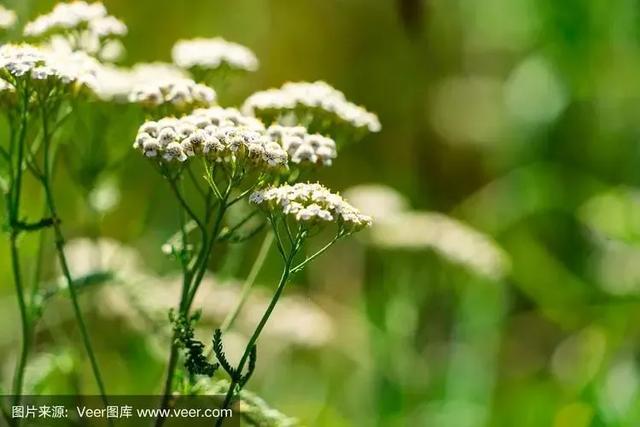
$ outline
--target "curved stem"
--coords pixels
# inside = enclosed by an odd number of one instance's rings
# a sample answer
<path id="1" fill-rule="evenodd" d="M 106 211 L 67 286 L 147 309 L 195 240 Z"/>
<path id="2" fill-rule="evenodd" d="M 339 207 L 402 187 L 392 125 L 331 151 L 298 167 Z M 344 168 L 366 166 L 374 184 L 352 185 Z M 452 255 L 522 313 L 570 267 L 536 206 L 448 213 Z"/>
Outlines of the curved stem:
<path id="1" fill-rule="evenodd" d="M 301 245 L 303 238 L 299 235 L 296 239 L 291 251 L 285 261 L 285 265 L 276 290 L 266 310 L 248 342 L 244 352 L 236 369 L 237 374 L 232 379 L 221 409 L 228 409 L 234 397 L 236 387 L 240 382 L 244 366 L 253 348 L 260 336 L 277 303 L 283 292 L 291 272 L 291 265 L 295 256 Z M 224 419 L 219 417 L 216 423 L 216 427 L 221 426 Z"/>
<path id="2" fill-rule="evenodd" d="M 274 236 L 273 232 L 268 232 L 262 244 L 256 259 L 244 283 L 239 301 L 236 305 L 224 320 L 220 328 L 224 332 L 230 329 L 247 300 L 250 294 L 256 279 L 265 262 L 270 249 L 274 240 Z"/>

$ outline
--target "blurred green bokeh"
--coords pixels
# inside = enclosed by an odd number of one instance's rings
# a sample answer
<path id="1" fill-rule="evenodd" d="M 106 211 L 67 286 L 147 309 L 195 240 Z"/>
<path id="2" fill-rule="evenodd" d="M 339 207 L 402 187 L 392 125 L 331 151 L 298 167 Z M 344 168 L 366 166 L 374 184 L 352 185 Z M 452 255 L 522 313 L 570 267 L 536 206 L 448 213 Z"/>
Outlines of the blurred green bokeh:
<path id="1" fill-rule="evenodd" d="M 343 243 L 324 257 L 290 290 L 304 300 L 311 299 L 326 313 L 334 333 L 319 345 L 307 346 L 268 338 L 251 388 L 280 410 L 310 426 L 553 427 L 637 426 L 640 420 L 640 178 L 640 0 L 335 0 L 313 1 L 263 0 L 106 0 L 108 10 L 128 24 L 126 65 L 142 61 L 170 61 L 171 46 L 177 39 L 217 35 L 249 46 L 260 59 L 260 71 L 234 79 L 221 96 L 222 105 L 238 105 L 255 90 L 279 86 L 285 81 L 324 80 L 378 115 L 384 129 L 343 151 L 333 167 L 320 173 L 317 179 L 340 191 L 361 183 L 382 183 L 402 193 L 414 210 L 445 213 L 491 238 L 508 259 L 503 272 L 489 277 L 428 246 L 408 248 L 371 244 L 369 238 Z M 98 234 L 137 249 L 148 271 L 169 276 L 174 270 L 157 248 L 175 231 L 176 211 L 160 178 L 133 151 L 104 184 L 119 189 L 118 205 L 99 220 Z M 83 303 L 94 309 L 89 321 L 111 393 L 146 393 L 158 391 L 166 356 L 154 341 L 159 331 L 133 327 L 124 315 L 107 315 L 100 292 L 86 292 Z M 93 390 L 86 364 L 78 342 L 62 330 L 72 323 L 63 297 L 48 309 L 35 348 L 55 360 L 33 360 L 50 369 L 47 386 L 39 391 Z M 19 332 L 6 245 L 0 246 L 0 356 L 2 385 L 8 386 Z M 70 238 L 93 237 L 88 211 L 62 163 L 56 185 Z M 258 244 L 235 248 L 237 263 L 223 266 L 225 278 L 243 279 L 251 266 L 242 262 L 256 253 Z M 54 1 L 4 1 L 18 12 L 22 22 L 50 9 Z M 278 271 L 278 258 L 272 253 L 259 285 L 270 290 Z M 126 151 L 131 145 L 125 133 L 113 128 L 109 141 Z M 136 294 L 156 298 L 155 283 L 145 282 Z M 28 211 L 39 212 L 39 194 L 29 195 Z M 216 293 L 212 291 L 202 304 L 216 306 Z M 46 270 L 54 278 L 53 258 Z M 133 118 L 121 109 L 122 121 Z"/>

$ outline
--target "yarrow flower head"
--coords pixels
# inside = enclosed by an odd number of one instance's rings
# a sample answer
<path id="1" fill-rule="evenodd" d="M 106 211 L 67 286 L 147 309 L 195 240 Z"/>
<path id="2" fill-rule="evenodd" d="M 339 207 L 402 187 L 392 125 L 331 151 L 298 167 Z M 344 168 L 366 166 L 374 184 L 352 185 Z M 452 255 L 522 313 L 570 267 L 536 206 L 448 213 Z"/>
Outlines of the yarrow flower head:
<path id="1" fill-rule="evenodd" d="M 159 62 L 153 63 L 139 63 L 130 68 L 119 67 L 112 64 L 108 64 L 98 63 L 96 74 L 97 86 L 96 84 L 95 91 L 99 99 L 106 102 L 127 103 L 136 99 L 131 95 L 142 87 L 157 81 L 161 82 L 169 80 L 179 80 L 187 78 L 187 74 L 173 65 Z"/>
<path id="2" fill-rule="evenodd" d="M 1 5 L 0 6 L 0 30 L 6 30 L 10 29 L 15 25 L 17 18 L 16 13 L 12 10 L 8 9 Z"/>
<path id="3" fill-rule="evenodd" d="M 365 109 L 348 101 L 343 93 L 324 82 L 319 81 L 311 83 L 306 82 L 286 83 L 279 89 L 270 89 L 254 93 L 245 102 L 243 106 L 243 113 L 262 118 L 265 122 L 269 123 L 291 115 L 297 116 L 297 123 L 304 121 L 307 116 L 317 117 L 319 123 L 327 122 L 337 125 L 345 125 L 360 130 L 365 130 L 371 132 L 378 132 L 381 128 L 380 122 L 375 114 L 369 112 Z"/>
<path id="4" fill-rule="evenodd" d="M 50 13 L 39 16 L 34 20 L 26 24 L 24 31 L 24 35 L 30 37 L 38 37 L 48 35 L 52 33 L 57 33 L 69 31 L 78 31 L 87 29 L 99 36 L 104 38 L 114 36 L 123 36 L 127 33 L 127 29 L 126 25 L 113 16 L 108 15 L 107 11 L 103 4 L 98 2 L 90 4 L 84 1 L 76 1 L 74 2 L 57 4 Z"/>
<path id="5" fill-rule="evenodd" d="M 260 206 L 268 212 L 276 215 L 281 214 L 292 218 L 299 223 L 310 224 L 336 223 L 350 231 L 357 231 L 370 226 L 373 221 L 370 217 L 361 213 L 337 194 L 333 193 L 325 187 L 316 183 L 299 183 L 292 185 L 284 185 L 265 189 L 254 192 L 250 197 L 250 202 Z"/>
<path id="6" fill-rule="evenodd" d="M 344 193 L 354 206 L 363 211 L 376 211 L 376 225 L 388 218 L 391 218 L 409 210 L 410 203 L 405 196 L 397 190 L 391 187 L 381 184 L 373 183 L 363 184 L 348 188 Z"/>
<path id="7" fill-rule="evenodd" d="M 200 68 L 206 70 L 215 70 L 225 66 L 235 70 L 254 71 L 258 69 L 258 60 L 253 52 L 245 46 L 224 40 L 223 38 L 218 37 L 213 39 L 198 38 L 190 40 L 181 40 L 176 42 L 172 50 L 172 55 L 174 63 L 180 67 L 186 69 Z"/>
<path id="8" fill-rule="evenodd" d="M 272 125 L 267 129 L 267 133 L 271 139 L 278 142 L 288 154 L 291 162 L 295 164 L 307 164 L 325 166 L 330 166 L 337 155 L 336 145 L 333 139 L 319 134 L 308 134 L 306 128 L 299 126 L 290 127 L 278 125 Z"/>
<path id="9" fill-rule="evenodd" d="M 372 244 L 380 247 L 394 249 L 430 249 L 444 258 L 483 276 L 495 279 L 501 279 L 510 272 L 510 260 L 505 251 L 490 237 L 455 219 L 439 213 L 433 212 L 406 211 L 393 214 L 376 221 L 376 226 L 372 228 L 370 238 Z"/>
<path id="10" fill-rule="evenodd" d="M 115 59 L 115 51 L 121 51 L 121 45 L 118 39 L 127 34 L 127 27 L 122 21 L 108 14 L 103 4 L 98 2 L 90 4 L 84 1 L 76 1 L 68 3 L 59 3 L 47 14 L 40 16 L 25 25 L 24 32 L 25 36 L 34 38 L 51 37 L 57 42 L 64 41 L 74 50 L 81 50 L 105 60 Z"/>
<path id="11" fill-rule="evenodd" d="M 8 44 L 0 47 L 0 77 L 15 88 L 19 86 L 24 87 L 23 83 L 28 81 L 32 83 L 31 87 L 36 90 L 42 89 L 43 93 L 47 93 L 55 87 L 74 92 L 85 89 L 92 90 L 95 84 L 96 61 L 81 52 L 76 52 L 72 55 L 63 57 L 53 52 L 25 44 L 18 45 Z"/>
<path id="12" fill-rule="evenodd" d="M 267 130 L 267 135 L 274 141 L 278 142 L 287 153 L 291 162 L 295 164 L 310 165 L 330 166 L 337 155 L 336 144 L 331 138 L 317 134 L 311 134 L 307 133 L 307 129 L 302 126 L 291 126 L 271 125 Z"/>
<path id="13" fill-rule="evenodd" d="M 171 77 L 138 84 L 132 88 L 129 98 L 129 102 L 141 104 L 144 108 L 155 109 L 161 106 L 167 107 L 171 113 L 184 113 L 193 110 L 194 108 L 207 107 L 214 105 L 216 101 L 216 92 L 211 88 L 205 85 L 197 83 L 190 79 L 184 78 L 169 78 Z"/>
<path id="14" fill-rule="evenodd" d="M 21 45 L 7 44 L 0 47 L 0 65 L 2 72 L 8 79 L 24 77 L 31 74 L 31 70 L 44 65 L 47 59 L 45 52 L 33 46 L 24 44 Z"/>
<path id="15" fill-rule="evenodd" d="M 134 85 L 131 71 L 127 69 L 118 67 L 110 64 L 101 64 L 96 73 L 97 80 L 96 93 L 99 99 L 103 101 L 125 103 L 129 101 L 129 96 Z"/>
<path id="16" fill-rule="evenodd" d="M 189 158 L 198 155 L 215 162 L 234 162 L 268 171 L 286 168 L 287 154 L 279 144 L 269 139 L 262 123 L 254 118 L 243 116 L 237 109 L 214 107 L 206 109 L 197 109 L 192 114 L 179 118 L 164 118 L 158 121 L 147 121 L 140 128 L 133 146 L 148 157 L 156 157 L 168 162 L 176 161 L 183 162 Z"/>

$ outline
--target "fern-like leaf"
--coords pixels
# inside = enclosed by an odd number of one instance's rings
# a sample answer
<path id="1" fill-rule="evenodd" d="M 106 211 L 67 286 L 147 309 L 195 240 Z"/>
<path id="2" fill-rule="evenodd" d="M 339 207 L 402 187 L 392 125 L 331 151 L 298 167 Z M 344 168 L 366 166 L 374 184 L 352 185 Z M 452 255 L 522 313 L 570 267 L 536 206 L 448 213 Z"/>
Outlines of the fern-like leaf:
<path id="1" fill-rule="evenodd" d="M 190 375 L 204 375 L 212 377 L 220 364 L 213 364 L 208 361 L 205 352 L 205 348 L 204 344 L 195 338 L 194 333 L 193 326 L 199 318 L 199 312 L 188 318 L 182 314 L 177 316 L 173 310 L 168 314 L 174 326 L 174 332 L 176 339 L 175 343 L 185 351 L 185 367 Z"/>
<path id="2" fill-rule="evenodd" d="M 224 350 L 222 339 L 222 331 L 219 329 L 215 329 L 213 336 L 213 349 L 218 361 L 220 365 L 229 375 L 233 379 L 237 379 L 237 373 L 235 368 L 233 368 L 227 359 Z"/>

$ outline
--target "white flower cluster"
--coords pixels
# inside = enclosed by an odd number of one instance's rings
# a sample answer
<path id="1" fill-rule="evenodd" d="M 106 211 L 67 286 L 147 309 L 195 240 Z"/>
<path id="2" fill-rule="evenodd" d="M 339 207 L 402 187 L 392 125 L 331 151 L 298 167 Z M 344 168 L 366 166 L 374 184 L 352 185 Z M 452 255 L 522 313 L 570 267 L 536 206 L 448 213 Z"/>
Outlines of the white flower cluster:
<path id="1" fill-rule="evenodd" d="M 15 12 L 0 5 L 0 30 L 7 30 L 13 27 L 17 19 L 17 16 Z"/>
<path id="2" fill-rule="evenodd" d="M 98 2 L 90 4 L 83 1 L 57 4 L 50 13 L 38 17 L 25 25 L 24 35 L 28 37 L 47 37 L 49 43 L 57 47 L 66 46 L 70 50 L 81 50 L 106 61 L 113 61 L 121 57 L 124 49 L 120 40 L 127 32 L 127 27 L 122 21 L 108 14 L 103 4 Z"/>
<path id="3" fill-rule="evenodd" d="M 176 42 L 172 50 L 173 61 L 179 66 L 185 69 L 190 69 L 198 67 L 204 69 L 217 69 L 224 65 L 234 69 L 249 71 L 255 71 L 258 67 L 258 60 L 254 53 L 249 49 L 242 45 L 224 40 L 223 38 L 218 37 L 213 39 L 198 38 L 190 40 L 181 40 Z"/>
<path id="4" fill-rule="evenodd" d="M 46 53 L 40 49 L 30 45 L 21 45 L 7 44 L 0 47 L 0 64 L 3 74 L 7 73 L 13 77 L 22 77 L 31 74 L 32 70 L 44 65 L 46 61 Z"/>
<path id="5" fill-rule="evenodd" d="M 362 214 L 354 207 L 348 203 L 339 195 L 331 192 L 325 187 L 316 183 L 299 183 L 292 185 L 285 185 L 265 189 L 254 192 L 250 197 L 250 202 L 258 205 L 270 212 L 293 216 L 296 221 L 303 223 L 322 223 L 335 222 L 342 225 L 351 230 L 358 230 L 370 226 L 372 222 L 370 217 Z"/>
<path id="6" fill-rule="evenodd" d="M 130 70 L 132 74 L 139 84 L 147 81 L 154 81 L 168 79 L 190 78 L 188 74 L 173 64 L 164 62 L 143 62 L 134 64 Z"/>
<path id="7" fill-rule="evenodd" d="M 263 125 L 256 119 L 244 116 L 236 109 L 216 107 L 207 109 L 198 109 L 191 114 L 180 118 L 164 118 L 158 121 L 149 121 L 143 124 L 139 130 L 134 147 L 148 157 L 159 157 L 165 161 L 178 161 L 182 162 L 195 155 L 201 155 L 210 160 L 221 162 L 238 162 L 269 170 L 287 166 L 287 155 L 280 145 L 272 141 L 266 136 Z"/>
<path id="8" fill-rule="evenodd" d="M 378 246 L 397 249 L 431 249 L 438 254 L 454 263 L 462 265 L 479 274 L 492 278 L 502 278 L 508 273 L 510 266 L 509 259 L 506 254 L 491 237 L 480 232 L 457 220 L 439 213 L 429 212 L 404 212 L 392 215 L 376 222 L 376 226 L 372 228 L 371 235 L 372 243 Z"/>
<path id="9" fill-rule="evenodd" d="M 125 49 L 121 41 L 116 39 L 101 40 L 89 33 L 86 32 L 75 36 L 56 34 L 49 36 L 42 44 L 46 49 L 56 51 L 61 54 L 70 53 L 81 51 L 93 56 L 106 63 L 111 63 L 116 61 L 123 56 Z"/>
<path id="10" fill-rule="evenodd" d="M 344 194 L 356 208 L 366 212 L 376 212 L 376 225 L 388 218 L 392 218 L 409 210 L 409 203 L 406 197 L 394 188 L 382 184 L 372 183 L 367 184 L 363 184 L 348 188 Z"/>
<path id="11" fill-rule="evenodd" d="M 138 103 L 148 108 L 156 108 L 160 106 L 168 106 L 175 112 L 186 112 L 195 108 L 206 107 L 214 105 L 216 101 L 216 92 L 211 88 L 203 84 L 199 84 L 188 78 L 163 78 L 153 81 L 139 84 L 133 87 L 129 96 L 129 101 L 133 103 Z"/>
<path id="12" fill-rule="evenodd" d="M 0 76 L 15 87 L 18 81 L 29 79 L 34 82 L 60 84 L 66 87 L 82 88 L 86 87 L 92 89 L 95 85 L 96 62 L 85 54 L 81 52 L 76 52 L 71 55 L 62 57 L 56 53 L 25 44 L 19 45 L 8 44 L 0 46 Z"/>
<path id="13" fill-rule="evenodd" d="M 97 37 L 102 39 L 112 37 L 117 37 L 124 36 L 127 32 L 127 27 L 123 22 L 112 16 L 108 15 L 107 11 L 103 4 L 98 2 L 90 4 L 84 1 L 76 1 L 74 2 L 57 4 L 50 13 L 38 17 L 34 20 L 26 24 L 24 31 L 24 35 L 30 37 L 39 37 L 56 33 L 61 33 L 77 31 L 87 31 Z"/>
<path id="14" fill-rule="evenodd" d="M 178 68 L 171 64 L 157 62 L 152 63 L 139 63 L 130 68 L 125 68 L 114 66 L 110 64 L 103 64 L 98 68 L 97 77 L 97 85 L 96 92 L 99 98 L 104 101 L 112 101 L 124 103 L 129 102 L 132 94 L 134 90 L 146 84 L 148 85 L 152 82 L 158 82 L 170 80 L 178 80 L 188 78 L 187 74 Z"/>
<path id="15" fill-rule="evenodd" d="M 366 129 L 371 132 L 378 132 L 381 128 L 380 122 L 375 114 L 369 112 L 365 109 L 348 101 L 344 94 L 322 81 L 311 83 L 307 82 L 285 83 L 280 89 L 270 89 L 252 94 L 245 102 L 243 106 L 243 113 L 261 117 L 265 112 L 268 116 L 274 112 L 286 112 L 298 110 L 314 110 L 334 118 L 338 123 L 347 124 L 358 129 Z"/>
<path id="16" fill-rule="evenodd" d="M 307 163 L 325 166 L 330 166 L 337 155 L 336 146 L 335 142 L 331 138 L 316 134 L 308 134 L 306 128 L 300 126 L 290 127 L 278 125 L 272 125 L 267 129 L 267 133 L 271 139 L 278 142 L 288 154 L 291 162 L 298 164 L 303 164 Z"/>

